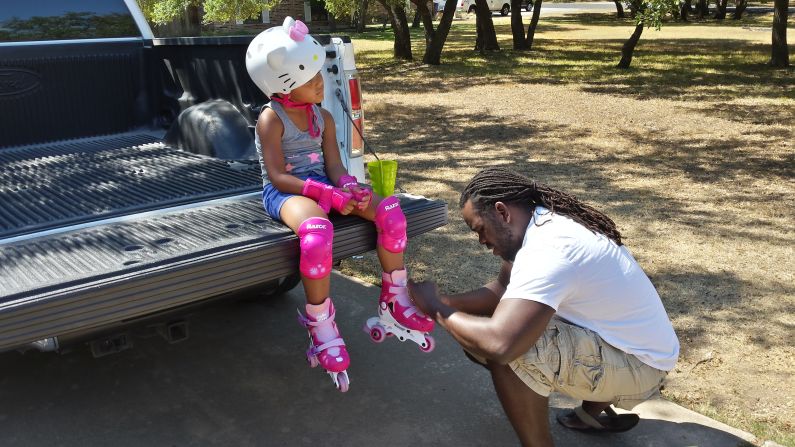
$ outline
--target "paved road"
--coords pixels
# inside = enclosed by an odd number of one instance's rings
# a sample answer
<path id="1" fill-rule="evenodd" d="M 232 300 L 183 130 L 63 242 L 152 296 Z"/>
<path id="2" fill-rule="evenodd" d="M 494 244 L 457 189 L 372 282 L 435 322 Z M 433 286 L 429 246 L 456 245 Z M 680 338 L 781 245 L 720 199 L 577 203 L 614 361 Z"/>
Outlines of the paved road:
<path id="1" fill-rule="evenodd" d="M 95 360 L 84 347 L 66 355 L 27 352 L 0 354 L 0 446 L 249 446 L 513 446 L 518 444 L 495 396 L 487 372 L 464 358 L 456 344 L 443 332 L 437 333 L 438 347 L 432 354 L 422 354 L 414 345 L 391 340 L 375 346 L 359 328 L 375 309 L 378 289 L 335 274 L 332 293 L 337 297 L 338 319 L 353 359 L 351 392 L 339 394 L 324 373 L 309 368 L 304 361 L 305 334 L 295 321 L 295 309 L 304 302 L 300 287 L 278 300 L 227 303 L 203 310 L 192 317 L 190 339 L 170 346 L 158 338 L 137 339 L 135 349 Z M 621 447 L 664 446 L 737 446 L 746 435 L 660 400 L 640 410 L 644 419 L 634 431 L 616 436 L 588 436 L 567 431 L 553 424 L 557 446 Z M 554 398 L 553 411 L 574 404 L 562 398 Z"/>
<path id="2" fill-rule="evenodd" d="M 554 3 L 545 1 L 542 5 L 541 12 L 541 16 L 548 15 L 555 15 L 579 13 L 616 13 L 616 7 L 614 2 L 585 2 L 563 3 Z M 773 13 L 773 7 L 767 7 L 753 6 L 747 8 L 746 13 L 758 14 L 765 13 Z M 532 12 L 523 11 L 522 16 L 532 17 Z M 734 12 L 734 6 L 729 6 L 726 13 L 730 14 Z M 715 11 L 714 5 L 711 5 L 711 12 Z M 625 10 L 628 14 L 627 6 L 623 4 Z M 500 16 L 500 13 L 494 13 L 493 16 Z"/>

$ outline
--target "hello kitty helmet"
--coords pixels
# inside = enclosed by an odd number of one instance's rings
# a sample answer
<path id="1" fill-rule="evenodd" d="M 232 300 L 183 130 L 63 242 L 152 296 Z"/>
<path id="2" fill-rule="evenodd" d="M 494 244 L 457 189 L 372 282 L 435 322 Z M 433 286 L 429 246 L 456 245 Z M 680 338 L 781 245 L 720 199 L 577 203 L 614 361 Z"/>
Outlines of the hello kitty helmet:
<path id="1" fill-rule="evenodd" d="M 286 94 L 311 80 L 320 70 L 324 62 L 325 50 L 315 39 L 308 34 L 308 29 L 305 24 L 290 17 L 286 17 L 282 26 L 273 27 L 264 31 L 255 37 L 249 45 L 246 54 L 246 68 L 254 83 L 269 97 L 276 93 Z"/>

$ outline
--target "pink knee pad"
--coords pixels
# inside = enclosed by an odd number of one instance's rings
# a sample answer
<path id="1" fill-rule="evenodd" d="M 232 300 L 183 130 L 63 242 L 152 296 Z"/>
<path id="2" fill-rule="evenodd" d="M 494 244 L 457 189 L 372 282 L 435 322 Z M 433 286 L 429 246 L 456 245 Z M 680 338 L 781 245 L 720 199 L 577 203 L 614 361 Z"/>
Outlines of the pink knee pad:
<path id="1" fill-rule="evenodd" d="M 332 259 L 333 229 L 332 223 L 328 219 L 317 217 L 313 217 L 304 221 L 299 227 L 298 234 L 300 241 L 301 253 L 299 267 L 300 272 L 305 276 L 311 279 L 323 279 L 331 273 Z"/>
<path id="2" fill-rule="evenodd" d="M 378 244 L 382 246 L 387 250 L 393 253 L 399 253 L 404 251 L 407 243 L 407 233 L 406 235 L 407 222 L 400 206 L 400 202 L 398 198 L 394 196 L 390 196 L 382 201 L 378 206 L 376 211 L 375 224 L 379 231 Z"/>

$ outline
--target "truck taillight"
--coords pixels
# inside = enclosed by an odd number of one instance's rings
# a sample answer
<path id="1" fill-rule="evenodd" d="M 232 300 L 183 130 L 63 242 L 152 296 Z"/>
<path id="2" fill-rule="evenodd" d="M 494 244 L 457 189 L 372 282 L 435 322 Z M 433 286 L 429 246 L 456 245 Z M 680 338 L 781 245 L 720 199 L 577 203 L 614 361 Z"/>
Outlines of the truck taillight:
<path id="1" fill-rule="evenodd" d="M 349 88 L 351 99 L 351 108 L 354 110 L 361 110 L 361 101 L 360 86 L 358 78 L 350 78 L 349 81 Z"/>
<path id="2" fill-rule="evenodd" d="M 359 80 L 354 74 L 349 79 L 349 89 L 351 109 L 351 114 L 353 125 L 351 143 L 351 157 L 355 157 L 363 155 L 364 151 L 364 142 L 362 137 L 364 130 L 364 124 L 361 97 L 361 92 Z"/>

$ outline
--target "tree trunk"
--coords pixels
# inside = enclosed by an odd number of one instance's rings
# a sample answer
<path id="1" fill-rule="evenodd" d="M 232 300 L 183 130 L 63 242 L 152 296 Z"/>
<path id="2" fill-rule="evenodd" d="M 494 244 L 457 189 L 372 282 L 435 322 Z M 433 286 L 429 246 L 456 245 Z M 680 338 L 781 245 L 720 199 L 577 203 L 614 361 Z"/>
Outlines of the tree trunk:
<path id="1" fill-rule="evenodd" d="M 457 5 L 457 2 L 451 0 L 446 2 L 441 19 L 435 31 L 432 31 L 432 37 L 430 43 L 426 45 L 426 50 L 423 59 L 424 63 L 432 65 L 440 65 L 441 53 L 450 29 Z M 428 29 L 426 25 L 426 34 Z M 425 9 L 427 10 L 427 5 Z"/>
<path id="2" fill-rule="evenodd" d="M 335 33 L 337 29 L 336 24 L 336 20 L 333 14 L 329 13 L 328 16 L 328 20 L 329 32 L 334 33 Z"/>
<path id="3" fill-rule="evenodd" d="M 415 12 L 414 17 L 412 21 L 411 28 L 414 29 L 419 28 L 421 21 L 421 15 L 419 9 L 415 8 Z"/>
<path id="4" fill-rule="evenodd" d="M 513 50 L 527 50 L 527 43 L 525 38 L 523 22 L 521 12 L 521 0 L 511 0 L 511 26 L 513 42 Z"/>
<path id="5" fill-rule="evenodd" d="M 681 21 L 686 22 L 688 22 L 688 14 L 692 12 L 692 0 L 686 0 L 680 4 L 680 17 Z"/>
<path id="6" fill-rule="evenodd" d="M 779 68 L 784 68 L 789 66 L 789 57 L 787 41 L 787 28 L 788 8 L 789 0 L 774 0 L 774 16 L 772 28 L 772 45 L 771 58 L 769 64 L 774 67 Z"/>
<path id="7" fill-rule="evenodd" d="M 187 7 L 186 16 L 185 15 L 186 20 L 185 22 L 190 36 L 200 36 L 201 34 L 202 13 L 199 6 L 194 4 L 192 4 Z"/>
<path id="8" fill-rule="evenodd" d="M 733 14 L 733 19 L 735 20 L 739 20 L 743 17 L 742 16 L 748 5 L 747 0 L 736 0 L 735 5 L 735 10 Z"/>
<path id="9" fill-rule="evenodd" d="M 393 56 L 398 59 L 413 60 L 411 48 L 411 44 L 409 26 L 405 10 L 402 6 L 392 6 L 387 4 L 385 0 L 378 0 L 387 12 L 393 29 L 394 37 Z"/>
<path id="10" fill-rule="evenodd" d="M 614 0 L 615 6 L 616 4 L 617 16 L 619 18 L 624 18 L 625 16 L 622 4 L 620 0 Z"/>
<path id="11" fill-rule="evenodd" d="M 724 20 L 726 16 L 726 14 L 727 4 L 728 0 L 717 0 L 717 9 L 715 17 L 715 19 L 720 20 Z"/>
<path id="12" fill-rule="evenodd" d="M 368 8 L 369 4 L 369 0 L 360 0 L 358 3 L 358 17 L 356 25 L 356 31 L 359 33 L 364 32 L 366 27 L 367 13 Z"/>
<path id="13" fill-rule="evenodd" d="M 477 36 L 475 50 L 479 50 L 482 54 L 486 51 L 499 51 L 499 47 L 496 36 L 496 32 L 492 18 L 492 14 L 489 8 L 487 0 L 476 0 L 476 20 Z"/>
<path id="14" fill-rule="evenodd" d="M 431 12 L 428 8 L 427 2 L 420 0 L 416 1 L 412 0 L 413 5 L 414 4 L 419 15 L 424 28 L 425 34 L 425 39 L 426 49 L 430 45 L 434 35 L 433 16 Z"/>
<path id="15" fill-rule="evenodd" d="M 699 0 L 697 4 L 697 17 L 699 20 L 703 20 L 706 15 L 708 14 L 709 6 L 708 0 Z"/>
<path id="16" fill-rule="evenodd" d="M 622 48 L 622 57 L 620 61 L 617 66 L 617 68 L 622 68 L 626 69 L 630 67 L 635 47 L 636 46 L 643 31 L 644 25 L 642 21 L 636 25 L 636 27 L 634 31 L 630 38 L 625 42 Z"/>
<path id="17" fill-rule="evenodd" d="M 540 11 L 542 6 L 543 0 L 536 0 L 534 6 L 533 13 L 530 24 L 528 28 L 527 37 L 526 39 L 527 43 L 527 49 L 531 51 L 534 39 L 534 34 L 536 30 L 540 15 Z"/>

